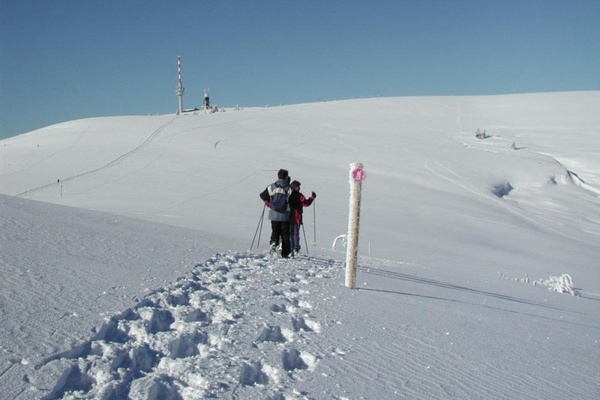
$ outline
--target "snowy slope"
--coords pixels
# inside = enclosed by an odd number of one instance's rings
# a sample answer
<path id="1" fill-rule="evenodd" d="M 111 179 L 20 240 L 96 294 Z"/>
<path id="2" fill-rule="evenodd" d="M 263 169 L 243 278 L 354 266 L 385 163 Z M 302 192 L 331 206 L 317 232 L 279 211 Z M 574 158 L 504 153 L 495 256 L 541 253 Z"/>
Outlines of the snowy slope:
<path id="1" fill-rule="evenodd" d="M 599 395 L 600 283 L 600 157 L 600 92 L 527 95 L 371 99 L 179 116 L 119 117 L 72 121 L 0 141 L 0 181 L 2 228 L 0 247 L 2 329 L 0 343 L 0 398 L 207 398 L 595 398 Z M 263 208 L 257 196 L 282 166 L 303 183 L 303 192 L 317 191 L 317 203 L 304 214 L 309 252 L 317 257 L 285 261 L 247 252 Z M 348 163 L 360 161 L 366 166 L 360 236 L 358 290 L 343 288 L 343 253 L 327 250 L 347 226 Z M 572 276 L 576 296 L 549 291 L 542 281 L 564 274 Z M 478 127 L 492 136 L 486 140 L 475 139 Z M 265 247 L 269 229 L 265 226 L 260 247 Z"/>

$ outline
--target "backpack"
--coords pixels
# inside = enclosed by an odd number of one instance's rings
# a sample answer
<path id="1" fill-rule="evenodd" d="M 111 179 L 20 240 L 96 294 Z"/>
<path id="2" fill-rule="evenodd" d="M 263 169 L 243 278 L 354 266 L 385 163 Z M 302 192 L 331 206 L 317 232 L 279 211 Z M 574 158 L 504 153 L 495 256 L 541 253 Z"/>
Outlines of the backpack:
<path id="1" fill-rule="evenodd" d="M 271 209 L 275 211 L 280 213 L 284 213 L 288 211 L 288 194 L 287 187 L 280 184 L 276 182 L 270 196 Z"/>

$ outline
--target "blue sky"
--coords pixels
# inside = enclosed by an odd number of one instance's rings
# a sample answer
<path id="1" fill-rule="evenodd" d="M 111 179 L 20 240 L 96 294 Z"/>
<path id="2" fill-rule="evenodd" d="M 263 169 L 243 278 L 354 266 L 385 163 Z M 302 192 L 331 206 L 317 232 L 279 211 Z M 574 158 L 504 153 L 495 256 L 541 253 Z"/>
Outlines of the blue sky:
<path id="1" fill-rule="evenodd" d="M 59 122 L 86 117 L 176 112 L 178 104 L 175 89 L 177 82 L 177 55 L 182 57 L 184 108 L 201 105 L 204 88 L 209 88 L 213 104 L 224 106 L 260 106 L 377 96 L 458 95 L 587 90 L 600 90 L 600 0 L 462 0 L 318 1 L 306 0 L 154 1 L 0 0 L 0 139 Z"/>

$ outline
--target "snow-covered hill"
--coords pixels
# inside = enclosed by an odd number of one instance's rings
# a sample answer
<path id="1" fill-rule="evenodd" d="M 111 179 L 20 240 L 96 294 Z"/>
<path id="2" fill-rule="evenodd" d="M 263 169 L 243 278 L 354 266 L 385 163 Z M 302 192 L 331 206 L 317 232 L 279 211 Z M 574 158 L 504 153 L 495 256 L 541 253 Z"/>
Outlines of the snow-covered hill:
<path id="1" fill-rule="evenodd" d="M 1 280 L 0 393 L 2 398 L 200 398 L 213 396 L 233 398 L 596 398 L 600 393 L 600 375 L 594 367 L 600 357 L 600 218 L 600 115 L 600 91 L 479 97 L 429 97 L 369 99 L 177 116 L 117 117 L 71 121 L 0 141 Z M 276 170 L 286 167 L 306 192 L 317 191 L 316 205 L 305 210 L 306 243 L 312 259 L 278 260 L 248 251 L 263 209 L 257 194 L 275 179 Z M 333 239 L 347 230 L 348 165 L 362 161 L 368 176 L 363 186 L 359 250 L 358 291 L 343 288 L 343 251 L 330 251 Z M 548 291 L 544 281 L 566 274 L 573 278 L 575 296 Z M 265 248 L 269 224 L 265 224 L 260 248 Z M 476 139 L 478 128 L 491 137 Z"/>

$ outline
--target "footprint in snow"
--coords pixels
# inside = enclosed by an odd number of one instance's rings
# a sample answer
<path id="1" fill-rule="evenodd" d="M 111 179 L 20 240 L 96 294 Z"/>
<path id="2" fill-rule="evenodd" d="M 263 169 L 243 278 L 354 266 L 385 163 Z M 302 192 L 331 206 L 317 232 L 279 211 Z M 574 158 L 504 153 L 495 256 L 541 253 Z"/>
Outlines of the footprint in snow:
<path id="1" fill-rule="evenodd" d="M 299 332 L 297 331 L 314 332 L 319 333 L 321 329 L 320 324 L 311 320 L 300 317 L 292 317 L 292 324 L 294 331 Z"/>
<path id="2" fill-rule="evenodd" d="M 295 349 L 289 350 L 284 350 L 282 354 L 282 360 L 283 368 L 287 371 L 292 371 L 296 369 L 307 369 L 308 366 L 301 357 L 301 353 Z"/>
<path id="3" fill-rule="evenodd" d="M 277 313 L 284 313 L 287 311 L 285 305 L 273 304 L 270 308 L 271 311 Z"/>
<path id="4" fill-rule="evenodd" d="M 259 337 L 257 338 L 256 342 L 275 342 L 282 343 L 286 342 L 286 338 L 283 334 L 280 326 L 266 326 L 263 330 Z"/>
<path id="5" fill-rule="evenodd" d="M 267 374 L 263 371 L 263 367 L 260 361 L 254 361 L 250 363 L 244 363 L 240 376 L 239 381 L 241 385 L 248 386 L 253 386 L 257 384 L 265 385 L 269 384 L 269 378 Z"/>

